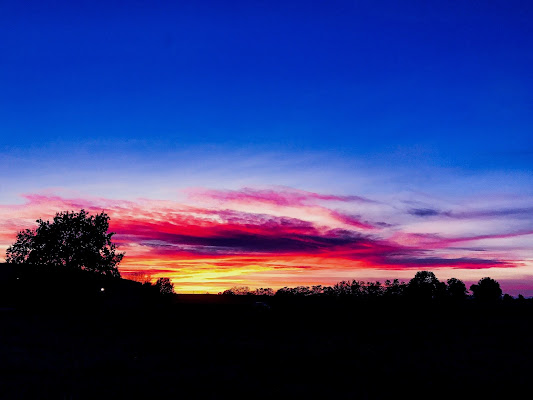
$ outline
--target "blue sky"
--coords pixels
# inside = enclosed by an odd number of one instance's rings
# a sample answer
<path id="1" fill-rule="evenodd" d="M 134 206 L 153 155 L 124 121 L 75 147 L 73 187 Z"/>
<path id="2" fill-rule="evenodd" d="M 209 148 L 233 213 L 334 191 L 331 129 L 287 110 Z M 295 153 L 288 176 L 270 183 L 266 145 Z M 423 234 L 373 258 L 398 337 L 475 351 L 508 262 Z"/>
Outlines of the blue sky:
<path id="1" fill-rule="evenodd" d="M 231 147 L 252 145 L 291 150 L 331 150 L 361 156 L 412 147 L 433 153 L 441 162 L 472 168 L 485 167 L 531 167 L 533 98 L 532 6 L 525 2 L 470 3 L 452 6 L 449 2 L 337 2 L 333 4 L 305 2 L 205 2 L 200 5 L 130 2 L 60 2 L 48 4 L 4 1 L 0 21 L 4 33 L 1 48 L 1 116 L 6 146 L 46 145 L 66 142 L 148 140 L 148 151 L 202 144 L 214 144 Z"/>
<path id="2" fill-rule="evenodd" d="M 322 193 L 367 196 L 387 204 L 379 217 L 393 220 L 412 233 L 419 228 L 408 208 L 441 209 L 446 217 L 468 208 L 470 215 L 498 215 L 498 221 L 484 225 L 471 222 L 481 234 L 528 232 L 533 225 L 528 206 L 533 198 L 533 4 L 523 1 L 461 2 L 438 1 L 238 2 L 59 2 L 3 1 L 0 5 L 0 173 L 0 203 L 7 207 L 25 203 L 24 194 L 53 193 L 67 198 L 164 199 L 187 201 L 186 190 L 196 187 L 230 190 L 246 188 L 285 187 Z M 497 253 L 497 258 L 531 259 L 531 248 L 520 244 L 520 255 Z M 442 228 L 432 224 L 433 233 L 453 234 L 442 219 Z M 499 213 L 495 210 L 527 210 L 519 213 Z M 351 213 L 368 212 L 352 208 Z"/>

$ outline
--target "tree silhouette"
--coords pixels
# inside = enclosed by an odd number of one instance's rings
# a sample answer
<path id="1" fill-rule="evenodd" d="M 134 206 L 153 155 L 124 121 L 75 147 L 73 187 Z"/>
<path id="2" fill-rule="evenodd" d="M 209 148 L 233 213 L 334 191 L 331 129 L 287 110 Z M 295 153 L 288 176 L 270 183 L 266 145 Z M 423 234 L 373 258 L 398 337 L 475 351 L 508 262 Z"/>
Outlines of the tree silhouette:
<path id="1" fill-rule="evenodd" d="M 461 301 L 466 299 L 467 292 L 466 285 L 461 280 L 454 278 L 450 278 L 447 282 L 447 293 L 449 298 L 454 301 Z"/>
<path id="2" fill-rule="evenodd" d="M 223 295 L 247 295 L 251 294 L 249 287 L 245 286 L 235 286 L 222 292 Z"/>
<path id="3" fill-rule="evenodd" d="M 397 279 L 387 280 L 383 283 L 379 281 L 373 282 L 369 281 L 347 280 L 340 281 L 331 286 L 316 285 L 310 286 L 283 287 L 274 292 L 271 288 L 261 288 L 251 291 L 247 286 L 235 286 L 218 294 L 231 295 L 250 295 L 275 296 L 281 299 L 311 297 L 321 297 L 325 302 L 327 298 L 335 298 L 346 304 L 355 300 L 366 301 L 377 304 L 384 302 L 406 301 L 427 305 L 436 300 L 439 305 L 451 304 L 458 305 L 466 301 L 468 291 L 464 282 L 456 278 L 447 279 L 447 283 L 439 281 L 432 271 L 419 271 L 408 283 L 402 282 Z M 484 278 L 476 285 L 472 285 L 471 289 L 476 299 L 483 302 L 500 299 L 502 294 L 499 283 L 490 278 Z M 508 296 L 505 300 L 515 300 Z M 526 302 L 522 295 L 522 303 Z"/>
<path id="4" fill-rule="evenodd" d="M 293 289 L 288 287 L 284 287 L 279 289 L 275 292 L 275 296 L 281 297 L 285 297 L 294 295 L 293 290 Z"/>
<path id="5" fill-rule="evenodd" d="M 320 285 L 315 285 L 311 287 L 311 291 L 312 295 L 316 296 L 319 295 L 323 295 L 324 293 L 324 286 Z"/>
<path id="6" fill-rule="evenodd" d="M 385 282 L 384 295 L 390 297 L 399 297 L 404 295 L 405 289 L 407 285 L 403 282 L 401 282 L 397 279 L 392 280 L 394 281 L 386 280 Z"/>
<path id="7" fill-rule="evenodd" d="M 512 296 L 508 294 L 504 294 L 502 299 L 504 303 L 509 304 L 514 302 L 515 300 Z"/>
<path id="8" fill-rule="evenodd" d="M 364 288 L 365 288 L 365 295 L 369 298 L 375 298 L 373 299 L 380 297 L 384 294 L 384 288 L 381 282 L 377 281 L 375 282 L 367 282 Z"/>
<path id="9" fill-rule="evenodd" d="M 172 282 L 171 282 L 169 278 L 158 278 L 155 284 L 155 287 L 159 293 L 166 295 L 174 293 L 174 286 Z"/>
<path id="10" fill-rule="evenodd" d="M 121 277 L 117 267 L 125 253 L 116 253 L 116 245 L 110 241 L 114 233 L 108 233 L 109 225 L 109 217 L 105 212 L 92 216 L 82 209 L 79 213 L 73 212 L 65 212 L 57 213 L 52 222 L 40 219 L 36 221 L 39 225 L 36 229 L 27 229 L 18 233 L 15 243 L 6 250 L 6 259 L 7 263 L 41 265 L 86 270 L 113 277 Z"/>
<path id="11" fill-rule="evenodd" d="M 349 281 L 340 281 L 333 286 L 333 291 L 336 296 L 347 296 L 354 295 L 354 290 L 355 290 L 352 286 L 352 283 Z M 358 289 L 359 291 L 360 286 L 358 282 L 354 281 L 353 280 L 353 284 L 357 291 Z"/>
<path id="12" fill-rule="evenodd" d="M 484 277 L 477 284 L 471 285 L 470 289 L 473 293 L 475 299 L 481 302 L 495 302 L 501 299 L 502 291 L 498 282 L 488 277 Z"/>
<path id="13" fill-rule="evenodd" d="M 408 295 L 413 298 L 423 301 L 428 301 L 442 296 L 446 288 L 445 284 L 437 279 L 433 272 L 427 271 L 420 271 L 416 273 L 414 278 L 410 280 L 407 286 Z"/>
<path id="14" fill-rule="evenodd" d="M 274 292 L 272 288 L 258 288 L 252 293 L 259 296 L 273 296 L 274 294 Z"/>

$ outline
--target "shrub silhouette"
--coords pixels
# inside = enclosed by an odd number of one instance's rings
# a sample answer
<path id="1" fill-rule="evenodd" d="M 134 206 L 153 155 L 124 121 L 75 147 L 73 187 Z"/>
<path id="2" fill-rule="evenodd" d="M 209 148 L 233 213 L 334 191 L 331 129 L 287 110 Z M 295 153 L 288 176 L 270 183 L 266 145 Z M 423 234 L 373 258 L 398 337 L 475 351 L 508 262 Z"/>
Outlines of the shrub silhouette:
<path id="1" fill-rule="evenodd" d="M 83 209 L 79 212 L 65 212 L 57 213 L 52 222 L 40 219 L 36 221 L 39 225 L 36 229 L 27 229 L 18 233 L 15 243 L 6 250 L 6 262 L 16 264 L 45 265 L 55 267 L 60 267 L 85 270 L 112 277 L 121 277 L 117 267 L 125 253 L 116 253 L 116 245 L 110 241 L 114 233 L 108 233 L 109 225 L 109 217 L 105 212 L 92 216 Z"/>

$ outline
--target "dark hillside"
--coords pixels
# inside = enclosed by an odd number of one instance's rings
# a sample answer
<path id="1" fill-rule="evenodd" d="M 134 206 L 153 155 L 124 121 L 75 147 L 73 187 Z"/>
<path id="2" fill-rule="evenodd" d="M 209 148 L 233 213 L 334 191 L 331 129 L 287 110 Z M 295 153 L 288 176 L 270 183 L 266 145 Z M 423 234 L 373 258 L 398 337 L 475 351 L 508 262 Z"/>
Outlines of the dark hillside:
<path id="1" fill-rule="evenodd" d="M 22 307 L 4 308 L 0 312 L 0 391 L 2 398 L 96 399 L 110 398 L 313 398 L 336 399 L 444 398 L 448 399 L 519 398 L 522 389 L 528 389 L 532 370 L 533 344 L 530 337 L 533 327 L 533 310 L 529 304 L 488 306 L 466 303 L 461 306 L 446 306 L 387 303 L 359 303 L 325 299 L 302 299 L 295 301 L 277 298 L 264 299 L 268 307 L 258 306 L 253 297 L 229 298 L 225 296 L 177 296 L 176 301 L 143 302 L 140 285 L 134 283 L 93 279 L 89 280 L 77 296 L 69 285 L 65 291 L 46 298 L 47 290 L 41 289 L 38 297 L 24 297 L 41 300 L 33 308 L 28 300 Z M 114 301 L 114 296 L 100 297 L 91 291 L 105 282 L 113 294 L 137 299 L 137 303 Z M 59 306 L 60 299 L 78 299 L 83 306 Z M 41 304 L 57 304 L 54 312 Z M 20 288 L 39 287 L 35 281 Z M 80 293 L 89 296 L 82 302 Z M 87 307 L 94 301 L 99 307 Z"/>
<path id="2" fill-rule="evenodd" d="M 26 310 L 66 310 L 97 309 L 101 307 L 129 307 L 142 306 L 149 295 L 140 283 L 124 279 L 105 276 L 95 273 L 81 270 L 56 268 L 47 266 L 0 264 L 0 307 L 13 307 Z"/>

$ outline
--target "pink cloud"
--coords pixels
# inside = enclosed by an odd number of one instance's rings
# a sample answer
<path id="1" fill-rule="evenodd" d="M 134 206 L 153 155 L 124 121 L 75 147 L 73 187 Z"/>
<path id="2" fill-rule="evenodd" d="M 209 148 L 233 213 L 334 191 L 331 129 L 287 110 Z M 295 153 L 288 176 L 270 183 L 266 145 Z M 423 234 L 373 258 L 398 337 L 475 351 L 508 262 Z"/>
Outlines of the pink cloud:
<path id="1" fill-rule="evenodd" d="M 0 241 L 6 247 L 14 238 L 18 230 L 34 226 L 37 218 L 49 219 L 58 211 L 85 209 L 94 213 L 104 210 L 111 216 L 111 231 L 116 232 L 115 241 L 127 252 L 121 268 L 128 273 L 143 270 L 160 275 L 164 273 L 186 274 L 192 281 L 203 274 L 219 280 L 222 272 L 239 274 L 239 270 L 272 271 L 276 273 L 287 271 L 303 271 L 311 277 L 318 273 L 345 271 L 349 273 L 363 269 L 396 270 L 437 269 L 443 268 L 460 269 L 510 268 L 521 265 L 521 261 L 509 261 L 505 258 L 493 256 L 479 256 L 480 252 L 460 255 L 445 249 L 455 243 L 483 239 L 512 237 L 533 232 L 484 234 L 471 237 L 443 238 L 438 235 L 406 233 L 398 227 L 394 235 L 387 237 L 381 235 L 364 233 L 374 228 L 361 217 L 348 215 L 325 207 L 305 204 L 314 200 L 335 201 L 357 201 L 348 196 L 331 196 L 299 191 L 288 191 L 277 196 L 269 192 L 244 189 L 244 198 L 286 205 L 311 213 L 321 212 L 330 217 L 331 225 L 318 224 L 316 220 L 243 211 L 236 208 L 201 207 L 170 201 L 141 200 L 129 201 L 98 198 L 81 199 L 39 195 L 25 195 L 26 203 L 12 206 L 0 206 Z M 230 191 L 228 196 L 240 198 L 241 191 Z M 334 221 L 341 222 L 345 227 L 339 228 Z"/>
<path id="2" fill-rule="evenodd" d="M 227 202 L 254 203 L 273 204 L 273 205 L 294 207 L 308 205 L 317 201 L 357 202 L 360 203 L 374 203 L 374 201 L 360 196 L 352 195 L 345 196 L 339 195 L 327 195 L 284 187 L 276 189 L 260 189 L 244 188 L 240 190 L 218 190 L 200 189 L 190 190 L 189 194 L 191 198 L 196 199 L 199 197 L 204 199 L 207 198 Z"/>
<path id="3" fill-rule="evenodd" d="M 389 238 L 390 239 L 408 246 L 416 247 L 421 246 L 431 249 L 436 249 L 445 248 L 465 242 L 476 241 L 480 240 L 501 239 L 513 238 L 533 234 L 533 230 L 526 230 L 524 231 L 480 235 L 457 237 L 445 237 L 435 234 L 425 234 L 415 233 L 397 232 Z"/>
<path id="4" fill-rule="evenodd" d="M 229 204 L 229 206 L 250 205 L 260 206 L 265 205 L 273 206 L 288 212 L 290 208 L 306 211 L 311 215 L 319 215 L 342 224 L 365 230 L 376 229 L 377 226 L 368 221 L 362 220 L 359 216 L 339 211 L 317 204 L 321 202 L 366 203 L 376 203 L 375 201 L 359 196 L 352 195 L 348 196 L 319 194 L 317 193 L 283 187 L 277 190 L 271 189 L 258 189 L 244 188 L 240 190 L 217 190 L 197 189 L 189 191 L 190 198 L 198 201 L 215 200 L 223 204 Z"/>

